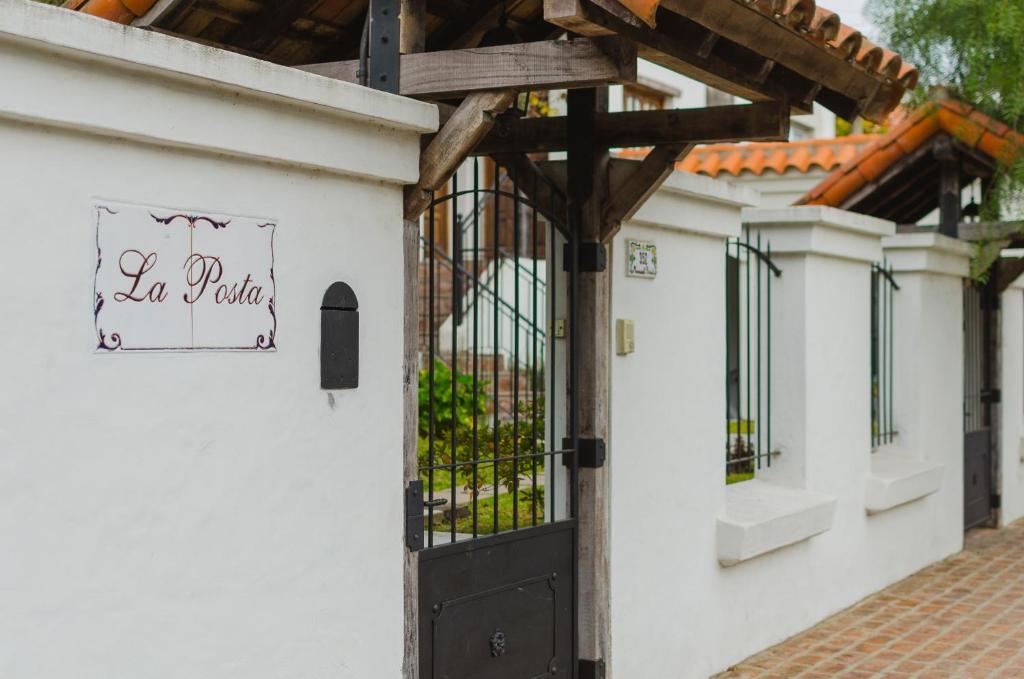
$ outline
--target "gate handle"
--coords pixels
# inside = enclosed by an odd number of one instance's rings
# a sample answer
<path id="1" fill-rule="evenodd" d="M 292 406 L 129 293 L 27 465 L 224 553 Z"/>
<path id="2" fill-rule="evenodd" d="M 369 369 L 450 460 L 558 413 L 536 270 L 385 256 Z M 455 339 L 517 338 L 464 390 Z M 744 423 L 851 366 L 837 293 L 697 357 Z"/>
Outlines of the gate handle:
<path id="1" fill-rule="evenodd" d="M 448 500 L 447 498 L 441 498 L 430 501 L 424 501 L 423 503 L 424 507 L 438 507 L 447 504 Z"/>

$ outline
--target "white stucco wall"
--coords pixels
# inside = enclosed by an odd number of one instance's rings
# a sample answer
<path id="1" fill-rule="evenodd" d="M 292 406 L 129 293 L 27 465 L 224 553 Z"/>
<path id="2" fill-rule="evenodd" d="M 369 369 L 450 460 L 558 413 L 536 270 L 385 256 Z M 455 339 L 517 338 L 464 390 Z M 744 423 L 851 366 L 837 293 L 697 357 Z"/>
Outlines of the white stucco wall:
<path id="1" fill-rule="evenodd" d="M 921 275 L 940 282 L 927 288 L 938 297 L 924 307 L 938 313 L 914 330 L 906 328 L 914 314 L 897 305 L 897 337 L 920 342 L 915 349 L 927 364 L 953 366 L 940 387 L 898 371 L 899 395 L 931 389 L 919 399 L 933 413 L 926 422 L 909 418 L 896 424 L 922 444 L 899 452 L 908 465 L 944 466 L 939 491 L 871 516 L 866 511 L 866 488 L 877 471 L 870 449 L 869 375 L 869 279 L 871 262 L 882 256 L 881 240 L 892 224 L 824 208 L 747 211 L 744 218 L 770 238 L 784 272 L 772 291 L 777 355 L 773 370 L 774 437 L 783 454 L 757 482 L 724 486 L 724 237 L 740 233 L 739 206 L 716 204 L 716 215 L 700 197 L 673 192 L 672 179 L 616 238 L 613 250 L 612 317 L 636 320 L 636 353 L 612 358 L 610 471 L 611 481 L 612 672 L 615 677 L 704 678 L 782 640 L 931 563 L 959 550 L 962 543 L 962 478 L 956 467 L 962 457 L 961 398 L 962 351 L 959 277 L 931 272 Z M 831 523 L 824 533 L 726 568 L 719 563 L 717 520 L 728 519 L 739 496 L 772 504 L 776 498 L 833 510 L 808 514 L 810 524 Z M 660 272 L 654 281 L 625 277 L 623 242 L 630 237 L 656 241 Z M 909 348 L 898 343 L 897 356 L 909 357 Z M 951 339 L 922 343 L 922 336 Z M 912 290 L 905 303 L 920 301 Z"/>
<path id="2" fill-rule="evenodd" d="M 6 320 L 0 345 L 0 677 L 18 679 L 399 677 L 403 628 L 402 427 L 402 183 L 416 179 L 420 134 L 437 126 L 433 107 L 22 0 L 0 0 L 0 185 L 5 186 L 0 235 L 0 312 Z M 95 198 L 276 219 L 277 352 L 97 355 L 93 324 Z M 336 279 L 350 283 L 361 301 L 361 376 L 358 390 L 327 393 L 319 389 L 319 308 L 324 290 Z"/>

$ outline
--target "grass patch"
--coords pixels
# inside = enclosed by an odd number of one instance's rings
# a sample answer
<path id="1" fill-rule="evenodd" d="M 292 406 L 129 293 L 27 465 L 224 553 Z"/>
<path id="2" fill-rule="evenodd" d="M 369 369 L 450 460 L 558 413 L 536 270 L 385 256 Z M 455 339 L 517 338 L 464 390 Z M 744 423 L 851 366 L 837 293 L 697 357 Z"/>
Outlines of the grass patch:
<path id="1" fill-rule="evenodd" d="M 451 489 L 451 472 L 447 469 L 434 469 L 433 489 L 436 494 L 441 491 Z M 480 463 L 478 466 L 477 477 L 481 485 L 491 487 L 494 482 L 494 471 L 492 463 Z M 457 487 L 461 489 L 464 484 L 471 483 L 472 470 L 470 465 L 460 465 L 461 469 L 457 470 L 456 479 Z M 430 485 L 428 473 L 421 471 L 421 479 L 424 484 L 424 492 L 429 493 Z M 538 477 L 543 478 L 543 466 L 538 464 Z"/>
<path id="2" fill-rule="evenodd" d="M 481 498 L 477 504 L 478 523 L 477 528 L 479 534 L 488 534 L 494 532 L 494 497 Z M 513 526 L 513 514 L 514 506 L 512 494 L 505 493 L 499 496 L 498 509 L 498 532 L 511 530 Z M 533 511 L 529 493 L 520 492 L 518 506 L 518 524 L 521 529 L 533 525 Z M 473 526 L 472 505 L 469 505 L 470 514 L 456 520 L 456 532 L 468 534 L 473 533 Z M 544 510 L 543 494 L 538 494 L 536 506 L 537 516 L 537 525 L 543 524 Z M 434 525 L 434 533 L 442 533 L 451 531 L 450 522 L 438 519 Z M 423 524 L 427 525 L 427 518 Z"/>
<path id="3" fill-rule="evenodd" d="M 755 474 L 752 472 L 747 472 L 745 473 L 733 473 L 727 474 L 726 484 L 729 485 L 753 479 Z"/>

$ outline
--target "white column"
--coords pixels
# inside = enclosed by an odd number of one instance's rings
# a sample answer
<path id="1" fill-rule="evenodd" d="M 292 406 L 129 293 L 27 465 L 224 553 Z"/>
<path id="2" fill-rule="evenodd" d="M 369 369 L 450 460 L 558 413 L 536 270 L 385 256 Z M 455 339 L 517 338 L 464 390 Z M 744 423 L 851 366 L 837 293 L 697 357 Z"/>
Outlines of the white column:
<path id="1" fill-rule="evenodd" d="M 725 242 L 740 233 L 740 206 L 754 204 L 758 197 L 752 191 L 697 175 L 674 173 L 615 237 L 610 253 L 612 318 L 609 331 L 614 339 L 618 319 L 634 321 L 636 350 L 623 356 L 612 343 L 609 457 L 611 520 L 610 569 L 612 648 L 609 671 L 617 679 L 640 677 L 697 676 L 706 663 L 693 661 L 700 652 L 697 636 L 672 625 L 651 625 L 651 620 L 672 620 L 682 608 L 702 606 L 719 569 L 714 559 L 715 517 L 725 502 Z M 651 279 L 627 275 L 627 250 L 630 239 L 652 243 L 657 247 L 657 276 Z"/>
<path id="2" fill-rule="evenodd" d="M 894 296 L 895 331 L 894 412 L 899 448 L 918 459 L 944 465 L 940 501 L 933 506 L 944 516 L 935 524 L 943 527 L 942 533 L 934 536 L 935 541 L 958 541 L 962 533 L 963 515 L 963 279 L 969 275 L 970 248 L 968 244 L 933 233 L 897 235 L 883 240 L 884 254 L 894 270 L 900 289 Z"/>
<path id="3" fill-rule="evenodd" d="M 769 483 L 839 496 L 852 479 L 862 480 L 868 472 L 870 443 L 870 299 L 871 266 L 882 259 L 881 239 L 895 231 L 892 223 L 832 208 L 810 206 L 770 210 L 756 209 L 744 210 L 744 221 L 771 243 L 772 258 L 783 272 L 774 282 L 772 305 L 772 448 L 780 453 L 768 468 L 758 471 L 758 478 Z"/>

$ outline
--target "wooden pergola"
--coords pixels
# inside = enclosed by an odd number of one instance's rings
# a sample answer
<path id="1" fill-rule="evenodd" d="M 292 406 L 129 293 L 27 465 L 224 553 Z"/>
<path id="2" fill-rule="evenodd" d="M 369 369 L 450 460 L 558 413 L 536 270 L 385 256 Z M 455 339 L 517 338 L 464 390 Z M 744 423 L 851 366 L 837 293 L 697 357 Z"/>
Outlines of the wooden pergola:
<path id="1" fill-rule="evenodd" d="M 598 98 L 586 141 L 602 157 L 610 147 L 653 147 L 647 160 L 606 188 L 600 239 L 605 242 L 693 144 L 727 141 L 784 139 L 788 133 L 788 112 L 807 112 L 816 101 L 848 120 L 861 116 L 881 123 L 915 81 L 918 73 L 895 54 L 876 46 L 811 0 L 386 0 L 68 0 L 67 7 L 325 75 L 439 103 L 444 126 L 424 149 L 421 181 L 407 193 L 406 218 L 414 218 L 426 207 L 428 193 L 439 188 L 469 153 L 500 154 L 523 171 L 535 170 L 517 154 L 570 149 L 567 118 L 538 119 L 503 117 L 497 132 L 490 132 L 500 114 L 510 109 L 518 92 L 559 89 L 578 90 L 636 81 L 636 61 L 639 56 L 760 105 L 698 110 L 607 114 Z"/>

